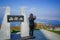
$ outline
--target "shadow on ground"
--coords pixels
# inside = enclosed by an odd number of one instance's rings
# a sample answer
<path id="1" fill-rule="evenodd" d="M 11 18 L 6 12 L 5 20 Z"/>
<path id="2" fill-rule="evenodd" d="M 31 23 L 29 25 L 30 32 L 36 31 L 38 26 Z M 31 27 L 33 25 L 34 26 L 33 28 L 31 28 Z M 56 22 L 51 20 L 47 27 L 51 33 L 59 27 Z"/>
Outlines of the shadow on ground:
<path id="1" fill-rule="evenodd" d="M 35 39 L 25 39 L 28 40 L 48 40 L 42 32 L 41 30 L 34 30 L 34 33 Z M 21 40 L 21 38 L 20 34 L 16 34 L 12 33 L 11 36 L 11 40 Z"/>

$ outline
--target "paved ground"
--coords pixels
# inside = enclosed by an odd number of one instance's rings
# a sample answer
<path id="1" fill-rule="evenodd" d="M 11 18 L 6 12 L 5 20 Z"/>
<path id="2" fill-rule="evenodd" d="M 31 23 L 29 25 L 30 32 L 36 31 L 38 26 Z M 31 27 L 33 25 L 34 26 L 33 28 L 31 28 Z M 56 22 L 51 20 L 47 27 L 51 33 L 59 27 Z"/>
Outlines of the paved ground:
<path id="1" fill-rule="evenodd" d="M 46 30 L 40 29 L 42 30 L 35 30 L 34 33 L 35 39 L 29 39 L 30 40 L 60 40 L 60 35 L 56 34 L 57 33 L 50 32 Z M 27 39 L 27 40 L 28 40 L 28 39 Z"/>
<path id="2" fill-rule="evenodd" d="M 34 36 L 37 37 L 33 40 L 48 40 L 42 32 L 41 30 L 36 30 L 34 32 Z"/>
<path id="3" fill-rule="evenodd" d="M 35 39 L 29 39 L 30 40 L 60 40 L 60 35 L 53 33 L 42 29 L 40 30 L 35 30 L 34 33 Z M 20 34 L 17 35 L 13 34 L 12 35 L 10 40 L 20 40 L 21 39 Z M 0 32 L 0 36 L 1 36 L 3 36 L 1 34 Z M 1 37 L 0 38 L 0 40 L 1 40 Z M 28 40 L 28 39 L 27 39 L 27 40 Z"/>
<path id="4" fill-rule="evenodd" d="M 45 36 L 46 37 L 50 40 L 60 40 L 60 35 L 52 32 L 50 32 L 46 30 L 41 29 L 42 32 Z"/>
<path id="5" fill-rule="evenodd" d="M 34 33 L 35 39 L 26 39 L 29 40 L 47 40 L 47 39 L 43 33 L 39 30 L 35 30 Z M 19 35 L 13 34 L 12 33 L 11 40 L 19 40 L 21 38 L 17 36 Z"/>

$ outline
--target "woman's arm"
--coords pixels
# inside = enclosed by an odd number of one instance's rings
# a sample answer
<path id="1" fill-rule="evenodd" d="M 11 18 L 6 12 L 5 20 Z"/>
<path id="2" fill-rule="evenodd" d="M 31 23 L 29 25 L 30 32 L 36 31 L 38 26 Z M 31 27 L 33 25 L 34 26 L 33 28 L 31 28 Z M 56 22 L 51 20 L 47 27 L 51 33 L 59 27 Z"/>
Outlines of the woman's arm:
<path id="1" fill-rule="evenodd" d="M 36 18 L 36 16 L 34 16 L 33 20 L 37 19 Z"/>

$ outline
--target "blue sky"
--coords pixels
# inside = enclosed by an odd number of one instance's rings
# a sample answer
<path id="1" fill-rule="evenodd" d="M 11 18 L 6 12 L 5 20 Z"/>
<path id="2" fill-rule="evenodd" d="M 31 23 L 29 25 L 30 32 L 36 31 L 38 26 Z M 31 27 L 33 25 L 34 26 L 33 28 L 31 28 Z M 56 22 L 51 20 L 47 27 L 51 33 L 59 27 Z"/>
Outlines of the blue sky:
<path id="1" fill-rule="evenodd" d="M 25 7 L 26 8 L 25 12 L 26 11 L 27 18 L 31 12 L 32 13 L 37 17 L 36 22 L 44 23 L 48 23 L 49 22 L 54 25 L 56 25 L 60 24 L 60 0 L 0 0 L 0 24 L 3 18 L 4 12 L 6 7 L 9 6 L 11 9 L 11 15 L 20 15 L 20 9 L 21 7 Z M 17 23 L 12 23 L 10 24 L 14 25 Z M 18 26 L 19 24 L 20 23 L 17 24 Z"/>

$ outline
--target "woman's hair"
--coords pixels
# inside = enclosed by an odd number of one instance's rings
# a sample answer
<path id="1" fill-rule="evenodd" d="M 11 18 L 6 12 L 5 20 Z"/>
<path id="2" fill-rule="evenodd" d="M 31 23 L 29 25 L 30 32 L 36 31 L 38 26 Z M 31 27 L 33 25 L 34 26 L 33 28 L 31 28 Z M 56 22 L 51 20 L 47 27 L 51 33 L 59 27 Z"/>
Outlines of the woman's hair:
<path id="1" fill-rule="evenodd" d="M 33 19 L 33 14 L 31 13 L 29 17 L 30 20 Z"/>
<path id="2" fill-rule="evenodd" d="M 33 16 L 32 12 L 30 15 L 31 16 Z"/>

